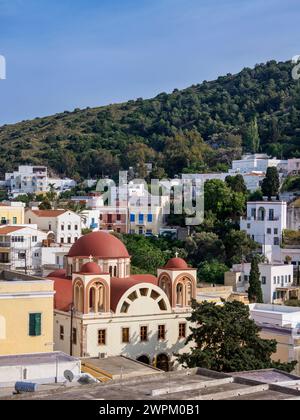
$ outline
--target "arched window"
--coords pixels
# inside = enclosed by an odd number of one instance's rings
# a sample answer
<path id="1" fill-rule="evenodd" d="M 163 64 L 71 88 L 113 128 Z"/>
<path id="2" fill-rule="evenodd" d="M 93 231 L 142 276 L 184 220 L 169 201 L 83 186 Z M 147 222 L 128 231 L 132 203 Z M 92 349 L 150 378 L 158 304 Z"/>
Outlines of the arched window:
<path id="1" fill-rule="evenodd" d="M 96 289 L 93 287 L 90 288 L 89 297 L 89 312 L 96 312 L 95 301 L 96 303 Z"/>
<path id="2" fill-rule="evenodd" d="M 260 221 L 264 221 L 265 219 L 265 215 L 266 213 L 265 208 L 261 207 L 260 209 L 259 207 L 258 214 L 258 220 Z"/>
<path id="3" fill-rule="evenodd" d="M 163 277 L 160 284 L 161 289 L 165 292 L 168 297 L 169 301 L 171 301 L 171 282 L 169 278 L 165 277 Z"/>
<path id="4" fill-rule="evenodd" d="M 115 265 L 114 270 L 114 277 L 117 277 L 117 268 Z"/>
<path id="5" fill-rule="evenodd" d="M 176 288 L 176 302 L 177 306 L 181 306 L 182 308 L 183 304 L 183 284 L 179 283 Z"/>
<path id="6" fill-rule="evenodd" d="M 75 289 L 75 294 L 74 292 L 75 298 L 75 308 L 77 312 L 83 313 L 83 286 L 79 284 L 76 284 Z"/>
<path id="7" fill-rule="evenodd" d="M 91 287 L 89 293 L 89 311 L 92 312 L 96 313 L 105 312 L 106 310 L 106 298 L 105 287 L 102 283 L 98 282 L 99 283 L 94 283 Z"/>

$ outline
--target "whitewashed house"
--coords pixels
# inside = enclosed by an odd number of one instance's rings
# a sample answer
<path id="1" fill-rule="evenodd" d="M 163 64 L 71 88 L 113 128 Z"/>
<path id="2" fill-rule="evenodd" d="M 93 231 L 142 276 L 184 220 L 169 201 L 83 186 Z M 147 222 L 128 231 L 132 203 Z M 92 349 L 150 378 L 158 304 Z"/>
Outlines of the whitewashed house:
<path id="1" fill-rule="evenodd" d="M 276 260 L 275 256 L 280 252 L 283 232 L 287 226 L 287 203 L 282 201 L 256 201 L 256 202 L 247 202 L 247 214 L 245 218 L 241 218 L 240 225 L 240 229 L 246 232 L 253 240 L 262 245 L 263 254 L 265 255 L 269 262 Z"/>
<path id="2" fill-rule="evenodd" d="M 42 251 L 43 241 L 47 239 L 47 234 L 44 232 L 38 229 L 36 225 L 29 226 L 23 225 L 7 225 L 9 226 L 0 227 L 0 265 L 1 269 L 18 270 L 33 272 L 40 270 L 42 262 Z"/>
<path id="3" fill-rule="evenodd" d="M 25 213 L 25 221 L 29 224 L 36 224 L 40 230 L 47 232 L 50 241 L 60 244 L 74 244 L 78 240 L 81 235 L 81 216 L 69 210 L 42 210 L 28 209 Z"/>
<path id="4" fill-rule="evenodd" d="M 292 298 L 297 297 L 300 289 L 294 286 L 294 272 L 293 265 L 281 264 L 259 264 L 260 278 L 264 303 L 268 304 L 277 303 L 281 303 Z M 248 292 L 249 286 L 249 281 L 251 270 L 251 263 L 245 263 L 243 264 L 234 265 L 231 270 L 225 274 L 225 286 L 232 286 L 234 291 L 241 293 L 245 293 Z"/>

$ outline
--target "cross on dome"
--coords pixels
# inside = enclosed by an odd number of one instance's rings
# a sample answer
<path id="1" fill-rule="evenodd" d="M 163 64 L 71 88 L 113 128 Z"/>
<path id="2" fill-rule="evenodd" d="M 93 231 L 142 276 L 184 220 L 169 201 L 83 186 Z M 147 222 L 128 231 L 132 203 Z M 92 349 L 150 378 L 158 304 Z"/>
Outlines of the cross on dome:
<path id="1" fill-rule="evenodd" d="M 177 251 L 175 254 L 176 259 L 177 258 L 179 257 L 179 253 Z"/>

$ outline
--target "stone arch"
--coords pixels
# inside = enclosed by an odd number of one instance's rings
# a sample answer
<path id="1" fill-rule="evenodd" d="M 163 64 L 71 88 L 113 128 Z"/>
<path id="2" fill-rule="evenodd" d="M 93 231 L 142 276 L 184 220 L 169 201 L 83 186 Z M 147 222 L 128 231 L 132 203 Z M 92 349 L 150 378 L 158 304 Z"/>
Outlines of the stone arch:
<path id="1" fill-rule="evenodd" d="M 76 311 L 80 313 L 84 313 L 85 308 L 84 307 L 84 285 L 81 279 L 76 279 L 74 283 L 73 292 L 73 298 L 74 304 Z"/>
<path id="2" fill-rule="evenodd" d="M 149 356 L 145 354 L 142 355 L 136 358 L 137 361 L 146 365 L 151 365 L 151 360 L 150 356 Z"/>
<path id="3" fill-rule="evenodd" d="M 196 299 L 196 280 L 191 274 L 183 273 L 176 278 L 173 284 L 173 293 L 172 306 L 175 307 L 177 306 L 184 307 L 190 306 L 192 299 Z M 182 296 L 178 298 L 178 293 L 180 288 L 177 288 L 178 286 L 182 286 Z"/>
<path id="4" fill-rule="evenodd" d="M 85 300 L 85 313 L 89 313 L 92 308 L 94 310 L 91 312 L 97 313 L 106 312 L 110 312 L 110 293 L 109 286 L 104 279 L 98 278 L 100 279 L 94 279 L 90 281 L 86 287 Z"/>
<path id="5" fill-rule="evenodd" d="M 160 275 L 158 283 L 159 287 L 165 292 L 168 298 L 170 303 L 172 302 L 172 281 L 170 277 L 167 273 L 164 273 Z"/>
<path id="6" fill-rule="evenodd" d="M 162 354 L 158 354 L 156 358 L 156 366 L 157 368 L 166 372 L 169 372 L 170 370 L 170 359 L 168 355 L 164 353 L 160 353 Z"/>
<path id="7" fill-rule="evenodd" d="M 139 299 L 144 298 L 148 298 L 153 311 L 156 313 L 166 312 L 165 313 L 171 312 L 171 305 L 165 292 L 159 287 L 155 285 L 148 283 L 141 283 L 131 287 L 123 294 L 118 303 L 116 307 L 115 313 L 118 314 L 123 315 L 127 314 L 130 309 L 131 305 L 136 305 L 134 304 L 139 303 Z M 143 309 L 147 307 L 144 304 Z M 153 312 L 150 313 L 153 314 Z"/>

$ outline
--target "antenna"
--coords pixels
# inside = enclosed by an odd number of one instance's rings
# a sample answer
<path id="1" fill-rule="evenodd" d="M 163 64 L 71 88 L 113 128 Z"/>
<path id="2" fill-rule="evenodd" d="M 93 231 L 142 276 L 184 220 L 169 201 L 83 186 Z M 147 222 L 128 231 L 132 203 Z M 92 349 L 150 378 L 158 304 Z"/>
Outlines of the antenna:
<path id="1" fill-rule="evenodd" d="M 64 376 L 67 381 L 71 383 L 71 381 L 72 383 L 74 379 L 74 375 L 70 370 L 66 370 L 65 372 L 64 370 Z"/>

